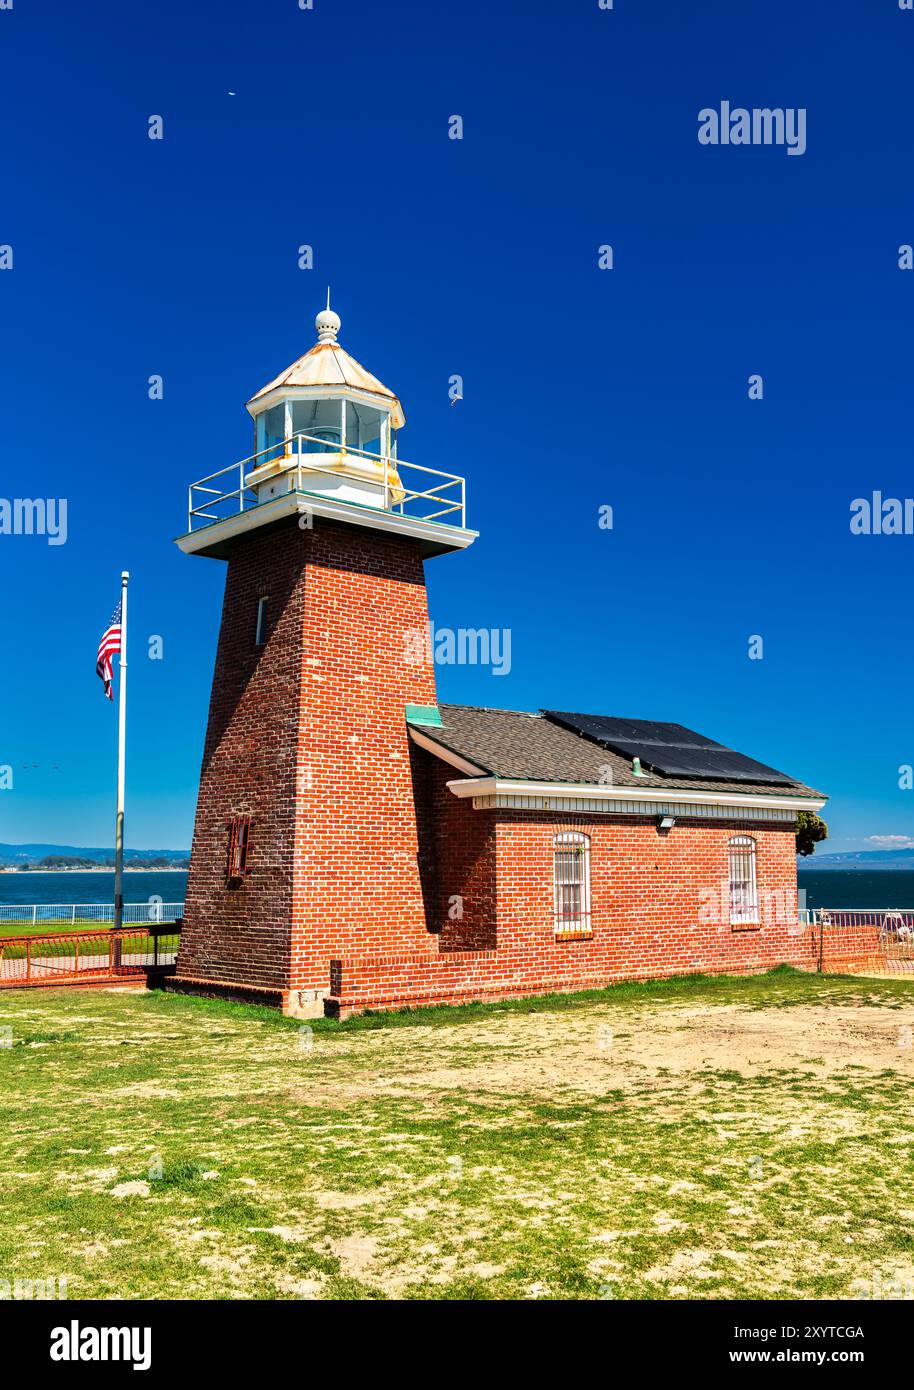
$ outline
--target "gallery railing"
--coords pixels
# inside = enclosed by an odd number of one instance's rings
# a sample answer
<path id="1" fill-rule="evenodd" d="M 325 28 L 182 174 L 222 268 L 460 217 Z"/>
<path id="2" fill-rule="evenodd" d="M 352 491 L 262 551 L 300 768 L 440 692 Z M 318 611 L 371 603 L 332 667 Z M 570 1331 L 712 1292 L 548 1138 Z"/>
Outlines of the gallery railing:
<path id="1" fill-rule="evenodd" d="M 338 471 L 335 463 L 348 457 L 368 462 L 374 466 L 382 486 L 380 505 L 392 513 L 422 521 L 435 521 L 464 528 L 466 524 L 465 479 L 458 475 L 410 463 L 393 455 L 384 455 L 347 445 L 338 447 L 328 454 L 326 440 L 300 432 L 247 458 L 212 473 L 190 485 L 188 492 L 188 533 L 230 517 L 260 504 L 256 491 L 245 479 L 255 468 L 268 463 L 282 463 L 294 477 L 294 490 L 307 494 L 316 476 Z"/>

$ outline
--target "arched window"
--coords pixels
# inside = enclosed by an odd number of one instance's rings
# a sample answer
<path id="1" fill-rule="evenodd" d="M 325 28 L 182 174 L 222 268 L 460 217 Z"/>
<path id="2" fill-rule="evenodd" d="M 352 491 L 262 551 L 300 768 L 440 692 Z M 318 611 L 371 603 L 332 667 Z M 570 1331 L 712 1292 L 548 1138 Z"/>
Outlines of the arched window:
<path id="1" fill-rule="evenodd" d="M 730 914 L 732 923 L 757 923 L 759 919 L 756 867 L 756 841 L 748 835 L 736 835 L 729 840 Z"/>
<path id="2" fill-rule="evenodd" d="M 573 830 L 554 835 L 553 841 L 554 869 L 554 919 L 556 935 L 590 936 L 591 932 L 590 851 L 590 840 L 587 835 Z"/>

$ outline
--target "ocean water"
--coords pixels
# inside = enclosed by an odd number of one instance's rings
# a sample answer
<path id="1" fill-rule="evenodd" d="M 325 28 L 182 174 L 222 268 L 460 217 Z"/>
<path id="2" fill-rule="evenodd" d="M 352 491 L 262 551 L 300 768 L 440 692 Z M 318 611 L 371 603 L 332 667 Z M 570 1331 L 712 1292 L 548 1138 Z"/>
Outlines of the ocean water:
<path id="1" fill-rule="evenodd" d="M 58 872 L 53 873 L 25 872 L 0 873 L 0 904 L 80 904 L 113 903 L 114 871 Z M 167 903 L 184 901 L 187 878 L 186 871 L 131 871 L 124 874 L 124 903 L 144 903 L 154 896 Z"/>
<path id="2" fill-rule="evenodd" d="M 801 866 L 798 871 L 799 888 L 806 891 L 807 907 L 856 908 L 914 908 L 914 870 L 818 870 Z M 31 873 L 0 873 L 0 904 L 109 903 L 113 901 L 113 872 Z M 137 871 L 124 874 L 125 902 L 140 903 L 157 896 L 165 902 L 184 902 L 187 877 L 186 871 Z"/>
<path id="3" fill-rule="evenodd" d="M 871 870 L 828 870 L 800 867 L 798 871 L 798 887 L 807 892 L 806 906 L 810 908 L 847 908 L 870 909 L 889 908 L 914 909 L 914 871 L 897 869 Z"/>

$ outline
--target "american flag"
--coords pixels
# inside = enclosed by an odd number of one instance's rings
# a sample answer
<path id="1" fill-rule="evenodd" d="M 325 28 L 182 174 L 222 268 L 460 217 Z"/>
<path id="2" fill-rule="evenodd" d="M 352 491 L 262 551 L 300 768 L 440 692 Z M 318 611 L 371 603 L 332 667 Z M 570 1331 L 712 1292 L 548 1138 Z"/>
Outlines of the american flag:
<path id="1" fill-rule="evenodd" d="M 119 601 L 99 644 L 96 668 L 97 674 L 104 684 L 104 693 L 109 700 L 113 700 L 112 687 L 112 672 L 111 657 L 120 652 L 121 646 L 121 602 Z"/>

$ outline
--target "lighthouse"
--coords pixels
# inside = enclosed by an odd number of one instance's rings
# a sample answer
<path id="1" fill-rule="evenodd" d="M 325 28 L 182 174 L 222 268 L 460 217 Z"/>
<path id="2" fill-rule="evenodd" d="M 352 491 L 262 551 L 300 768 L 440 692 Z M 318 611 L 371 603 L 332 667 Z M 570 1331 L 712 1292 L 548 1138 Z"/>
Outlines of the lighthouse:
<path id="1" fill-rule="evenodd" d="M 316 319 L 317 343 L 247 401 L 255 432 L 250 455 L 191 484 L 181 550 L 226 564 L 225 592 L 204 749 L 184 919 L 176 971 L 164 988 L 266 1003 L 303 1016 L 515 997 L 694 970 L 734 972 L 809 964 L 809 941 L 797 931 L 796 842 L 798 814 L 821 810 L 825 797 L 795 778 L 651 710 L 644 719 L 566 709 L 519 710 L 438 702 L 423 569 L 426 559 L 469 547 L 464 478 L 402 457 L 403 408 L 399 398 L 340 346 L 340 320 L 328 302 Z"/>
<path id="2" fill-rule="evenodd" d="M 316 319 L 317 342 L 246 403 L 255 431 L 249 457 L 213 471 L 189 487 L 187 530 L 176 541 L 183 553 L 225 563 L 225 590 L 204 748 L 180 950 L 172 989 L 265 1001 L 302 1014 L 321 1012 L 333 959 L 429 950 L 432 939 L 424 896 L 408 726 L 440 723 L 429 643 L 424 561 L 469 546 L 477 535 L 467 528 L 464 478 L 402 457 L 400 434 L 406 422 L 401 399 L 348 353 L 339 341 L 341 323 L 328 300 Z"/>

